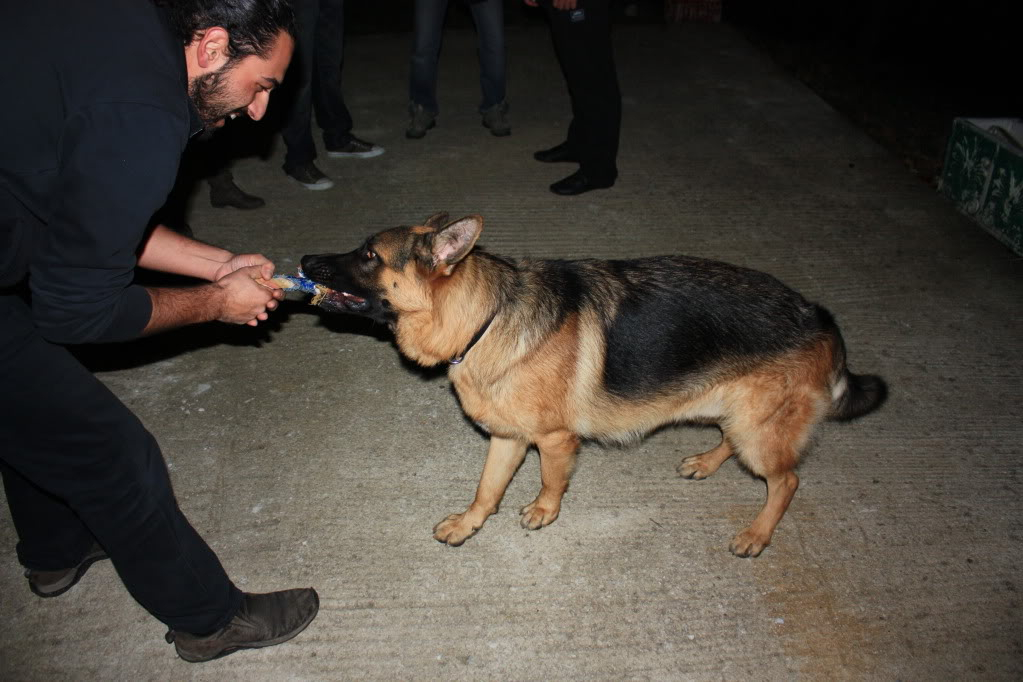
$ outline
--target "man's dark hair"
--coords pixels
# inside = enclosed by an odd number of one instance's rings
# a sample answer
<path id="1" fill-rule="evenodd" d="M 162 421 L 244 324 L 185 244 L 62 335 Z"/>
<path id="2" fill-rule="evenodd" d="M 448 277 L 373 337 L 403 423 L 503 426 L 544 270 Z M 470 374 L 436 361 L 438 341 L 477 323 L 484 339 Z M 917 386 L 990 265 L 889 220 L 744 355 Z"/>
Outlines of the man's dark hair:
<path id="1" fill-rule="evenodd" d="M 253 55 L 263 58 L 267 56 L 281 31 L 288 33 L 292 38 L 296 37 L 294 13 L 289 0 L 156 0 L 157 4 L 167 9 L 172 27 L 186 46 L 205 30 L 215 26 L 224 28 L 229 34 L 229 57 L 233 60 Z"/>

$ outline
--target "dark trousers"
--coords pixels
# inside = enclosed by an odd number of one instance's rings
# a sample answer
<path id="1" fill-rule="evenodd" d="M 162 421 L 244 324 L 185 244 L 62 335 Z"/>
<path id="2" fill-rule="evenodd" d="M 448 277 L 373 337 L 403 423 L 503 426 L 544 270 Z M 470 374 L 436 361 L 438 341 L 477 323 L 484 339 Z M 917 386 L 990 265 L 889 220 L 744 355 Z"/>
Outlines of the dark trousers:
<path id="1" fill-rule="evenodd" d="M 312 117 L 314 110 L 319 127 L 323 130 L 324 142 L 328 148 L 342 147 L 348 139 L 353 125 L 350 113 L 344 102 L 341 89 L 344 33 L 344 0 L 293 0 L 298 36 L 292 63 L 286 82 L 289 102 L 282 135 L 286 144 L 285 169 L 312 161 L 317 157 L 312 131 Z"/>
<path id="2" fill-rule="evenodd" d="M 438 64 L 444 26 L 449 0 L 415 0 L 414 15 L 414 42 L 410 73 L 410 102 L 423 106 L 429 112 L 437 114 L 439 109 L 436 93 L 438 74 Z M 506 73 L 503 0 L 480 0 L 469 4 L 478 37 L 478 51 L 480 66 L 480 82 L 482 94 L 480 113 L 505 101 Z"/>
<path id="3" fill-rule="evenodd" d="M 76 565 L 96 540 L 105 549 L 125 586 L 141 605 L 172 629 L 199 634 L 214 631 L 231 619 L 241 605 L 242 594 L 231 582 L 216 556 L 188 522 L 177 505 L 158 444 L 133 413 L 63 347 L 46 342 L 34 328 L 27 304 L 16 295 L 0 295 L 0 466 L 8 503 L 18 536 L 17 555 L 23 566 L 39 570 L 60 570 Z"/>
<path id="4" fill-rule="evenodd" d="M 554 9 L 548 2 L 545 6 L 550 22 L 554 46 L 570 95 L 573 116 L 566 141 L 570 150 L 580 159 L 580 171 L 595 181 L 613 181 L 617 176 L 616 156 L 618 151 L 621 120 L 621 97 L 611 43 L 609 0 L 579 0 L 576 10 L 568 11 Z"/>

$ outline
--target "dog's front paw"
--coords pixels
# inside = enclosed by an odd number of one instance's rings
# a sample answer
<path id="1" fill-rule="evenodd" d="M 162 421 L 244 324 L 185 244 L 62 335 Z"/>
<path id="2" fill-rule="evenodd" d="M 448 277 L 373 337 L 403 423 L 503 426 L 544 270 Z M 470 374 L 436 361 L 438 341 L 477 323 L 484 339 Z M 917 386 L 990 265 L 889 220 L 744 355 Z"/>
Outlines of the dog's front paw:
<path id="1" fill-rule="evenodd" d="M 759 556 L 762 551 L 767 547 L 770 541 L 770 536 L 764 537 L 748 528 L 734 537 L 729 547 L 730 551 L 736 556 L 742 558 L 750 558 Z"/>
<path id="2" fill-rule="evenodd" d="M 531 530 L 535 530 L 553 523 L 558 518 L 560 511 L 560 507 L 550 507 L 541 505 L 538 501 L 534 501 L 520 510 L 521 516 L 520 522 L 522 527 Z"/>
<path id="3" fill-rule="evenodd" d="M 473 525 L 467 512 L 459 514 L 452 514 L 435 526 L 433 530 L 434 539 L 451 546 L 458 546 L 474 534 L 483 524 Z"/>

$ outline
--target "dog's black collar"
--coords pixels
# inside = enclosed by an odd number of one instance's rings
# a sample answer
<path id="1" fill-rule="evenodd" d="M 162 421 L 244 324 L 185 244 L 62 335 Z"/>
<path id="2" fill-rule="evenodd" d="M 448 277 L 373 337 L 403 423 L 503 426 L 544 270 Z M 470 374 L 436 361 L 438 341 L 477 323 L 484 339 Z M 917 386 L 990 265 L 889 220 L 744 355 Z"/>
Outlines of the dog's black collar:
<path id="1" fill-rule="evenodd" d="M 449 360 L 449 364 L 454 365 L 461 363 L 466 355 L 482 337 L 487 331 L 497 315 L 497 311 L 495 311 L 481 328 L 476 333 L 472 338 L 466 348 L 459 354 L 453 357 Z"/>

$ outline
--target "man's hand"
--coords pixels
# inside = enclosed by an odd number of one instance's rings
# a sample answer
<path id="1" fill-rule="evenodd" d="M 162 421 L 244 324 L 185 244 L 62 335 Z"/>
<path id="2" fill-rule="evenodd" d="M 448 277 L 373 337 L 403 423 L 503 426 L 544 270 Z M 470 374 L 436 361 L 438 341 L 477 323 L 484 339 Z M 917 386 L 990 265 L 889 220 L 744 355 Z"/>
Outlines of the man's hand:
<path id="1" fill-rule="evenodd" d="M 162 225 L 157 225 L 139 255 L 138 264 L 142 267 L 209 280 L 212 284 L 179 288 L 147 288 L 152 301 L 152 313 L 143 335 L 192 324 L 213 321 L 254 326 L 268 318 L 268 311 L 273 311 L 284 297 L 284 291 L 259 284 L 273 278 L 274 264 L 261 254 L 236 254 L 180 235 Z"/>
<path id="2" fill-rule="evenodd" d="M 193 287 L 171 288 L 147 288 L 152 301 L 152 315 L 142 335 L 147 335 L 191 324 L 214 321 L 255 326 L 261 321 L 268 319 L 268 312 L 277 308 L 278 302 L 284 298 L 284 291 L 259 284 L 257 280 L 262 279 L 264 264 L 242 267 L 212 283 Z"/>
<path id="3" fill-rule="evenodd" d="M 244 267 L 222 277 L 212 284 L 221 290 L 222 305 L 216 319 L 233 324 L 247 324 L 254 327 L 268 318 L 267 312 L 277 309 L 277 302 L 284 298 L 284 293 L 281 289 L 273 288 L 257 283 L 257 279 L 269 279 L 273 274 L 273 264 L 268 263 Z"/>
<path id="4" fill-rule="evenodd" d="M 242 268 L 257 266 L 260 268 L 261 278 L 268 280 L 274 276 L 274 265 L 271 261 L 261 254 L 241 254 L 235 255 L 218 267 L 213 274 L 213 281 L 218 281 L 224 277 Z"/>
<path id="5" fill-rule="evenodd" d="M 223 322 L 256 326 L 259 322 L 268 319 L 267 311 L 276 309 L 280 300 L 284 298 L 283 290 L 269 287 L 256 283 L 258 279 L 266 280 L 273 276 L 273 265 L 264 258 L 265 263 L 242 267 L 221 277 L 212 285 L 220 290 L 222 298 L 222 306 L 216 319 Z"/>

